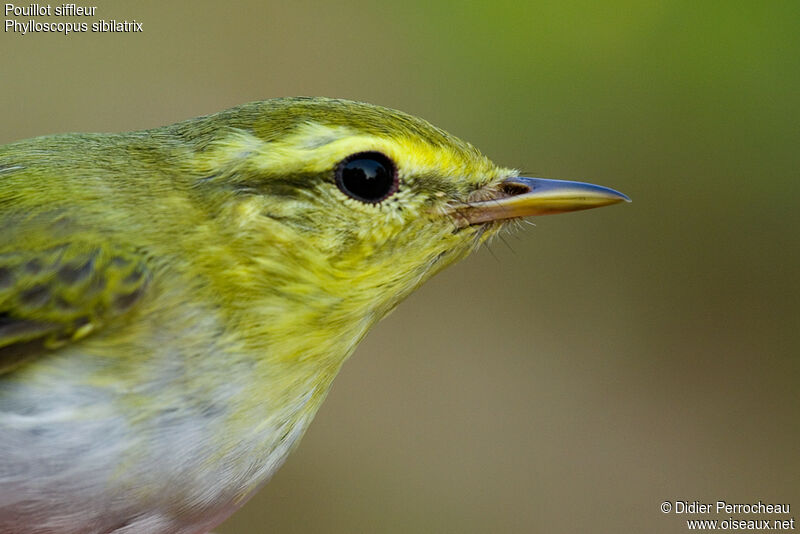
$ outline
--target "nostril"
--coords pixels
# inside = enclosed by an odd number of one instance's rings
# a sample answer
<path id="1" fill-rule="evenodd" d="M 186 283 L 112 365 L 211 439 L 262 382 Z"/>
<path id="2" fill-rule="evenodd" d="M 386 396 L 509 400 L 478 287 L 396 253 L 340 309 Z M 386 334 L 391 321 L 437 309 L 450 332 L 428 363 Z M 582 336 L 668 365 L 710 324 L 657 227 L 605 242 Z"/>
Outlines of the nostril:
<path id="1" fill-rule="evenodd" d="M 503 192 L 509 196 L 513 196 L 525 194 L 531 192 L 531 187 L 523 183 L 515 182 L 512 180 L 507 180 L 502 183 L 500 187 Z"/>

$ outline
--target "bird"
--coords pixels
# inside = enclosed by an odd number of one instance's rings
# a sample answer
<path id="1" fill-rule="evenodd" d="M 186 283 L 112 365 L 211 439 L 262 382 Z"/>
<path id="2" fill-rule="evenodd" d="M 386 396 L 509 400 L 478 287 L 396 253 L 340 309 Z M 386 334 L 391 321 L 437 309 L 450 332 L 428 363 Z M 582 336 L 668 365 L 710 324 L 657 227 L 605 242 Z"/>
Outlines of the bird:
<path id="1" fill-rule="evenodd" d="M 0 147 L 0 532 L 22 534 L 206 534 L 241 507 L 282 465 L 308 427 L 342 365 L 371 328 L 432 275 L 466 256 L 519 218 L 593 208 L 630 200 L 613 189 L 581 182 L 523 177 L 515 170 L 495 165 L 473 146 L 412 115 L 365 103 L 318 97 L 286 97 L 255 102 L 159 128 L 116 134 L 59 134 L 18 141 Z"/>

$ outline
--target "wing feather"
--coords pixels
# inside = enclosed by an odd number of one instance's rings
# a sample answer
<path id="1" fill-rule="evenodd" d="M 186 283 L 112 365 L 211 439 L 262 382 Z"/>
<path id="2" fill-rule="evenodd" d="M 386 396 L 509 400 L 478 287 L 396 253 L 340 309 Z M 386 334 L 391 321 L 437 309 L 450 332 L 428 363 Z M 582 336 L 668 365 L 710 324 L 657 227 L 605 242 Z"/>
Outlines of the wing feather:
<path id="1" fill-rule="evenodd" d="M 150 274 L 144 257 L 129 247 L 73 237 L 60 244 L 43 249 L 20 249 L 0 252 L 0 374 L 8 372 L 38 354 L 77 341 L 134 307 L 146 290 Z"/>

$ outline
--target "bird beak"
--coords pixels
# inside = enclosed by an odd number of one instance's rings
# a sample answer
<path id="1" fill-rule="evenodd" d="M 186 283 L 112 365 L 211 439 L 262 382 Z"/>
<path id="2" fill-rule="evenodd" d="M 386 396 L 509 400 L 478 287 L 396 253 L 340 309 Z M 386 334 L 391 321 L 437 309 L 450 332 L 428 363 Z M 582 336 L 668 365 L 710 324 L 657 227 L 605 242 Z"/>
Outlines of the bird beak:
<path id="1" fill-rule="evenodd" d="M 555 214 L 594 208 L 622 202 L 630 202 L 629 197 L 612 189 L 588 183 L 569 181 L 521 177 L 506 178 L 500 185 L 502 193 L 498 198 L 471 203 L 456 210 L 458 215 L 470 225 L 520 217 Z"/>

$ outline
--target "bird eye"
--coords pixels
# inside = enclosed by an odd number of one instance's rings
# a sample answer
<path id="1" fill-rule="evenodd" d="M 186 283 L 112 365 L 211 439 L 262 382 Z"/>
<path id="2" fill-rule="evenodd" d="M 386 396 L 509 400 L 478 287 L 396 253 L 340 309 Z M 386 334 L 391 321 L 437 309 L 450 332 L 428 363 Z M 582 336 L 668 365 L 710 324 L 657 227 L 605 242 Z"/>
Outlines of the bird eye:
<path id="1" fill-rule="evenodd" d="M 387 198 L 396 192 L 398 188 L 398 179 L 394 163 L 386 156 L 378 152 L 363 152 L 352 155 L 340 162 L 336 170 L 336 179 L 337 185 L 342 192 L 352 198 L 367 203 L 377 203 Z"/>

